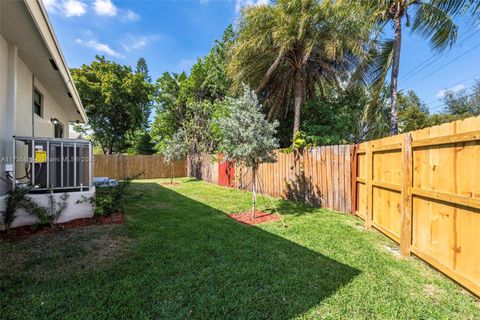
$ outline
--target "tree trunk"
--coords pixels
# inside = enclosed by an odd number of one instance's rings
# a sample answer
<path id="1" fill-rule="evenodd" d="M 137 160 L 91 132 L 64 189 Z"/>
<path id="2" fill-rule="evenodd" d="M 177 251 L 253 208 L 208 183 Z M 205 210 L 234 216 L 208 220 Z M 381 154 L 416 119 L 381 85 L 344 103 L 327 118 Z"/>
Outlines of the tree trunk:
<path id="1" fill-rule="evenodd" d="M 171 185 L 173 185 L 174 170 L 173 162 L 172 161 L 171 168 Z"/>
<path id="2" fill-rule="evenodd" d="M 257 169 L 255 165 L 252 168 L 252 219 L 255 219 L 256 203 L 256 171 Z"/>
<path id="3" fill-rule="evenodd" d="M 295 72 L 294 95 L 295 96 L 294 103 L 295 101 L 294 109 L 294 116 L 293 137 L 294 137 L 296 133 L 300 131 L 301 110 L 303 99 L 303 83 L 301 71 L 302 70 L 298 69 Z"/>
<path id="4" fill-rule="evenodd" d="M 394 32 L 393 57 L 391 77 L 391 119 L 390 123 L 391 125 L 390 132 L 392 136 L 398 133 L 398 118 L 397 114 L 398 108 L 398 79 L 400 59 L 401 43 L 402 30 L 401 21 L 401 17 L 398 12 L 394 19 Z"/>

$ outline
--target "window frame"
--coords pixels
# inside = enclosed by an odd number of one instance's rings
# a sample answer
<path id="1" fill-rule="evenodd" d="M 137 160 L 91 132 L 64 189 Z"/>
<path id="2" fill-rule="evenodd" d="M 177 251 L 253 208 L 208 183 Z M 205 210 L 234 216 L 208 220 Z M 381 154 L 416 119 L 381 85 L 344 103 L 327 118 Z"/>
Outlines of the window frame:
<path id="1" fill-rule="evenodd" d="M 57 119 L 57 124 L 53 124 L 53 132 L 54 130 L 53 134 L 54 138 L 59 138 L 63 139 L 65 134 L 65 127 L 63 123 L 58 120 Z M 62 133 L 61 137 L 57 137 L 56 134 L 56 129 L 58 125 L 60 127 L 62 131 L 60 132 Z"/>
<path id="2" fill-rule="evenodd" d="M 41 93 L 42 92 L 35 87 L 34 88 L 32 103 L 33 113 L 38 116 L 42 118 L 43 118 L 44 114 L 44 95 Z M 38 95 L 40 99 L 40 105 L 37 105 L 36 101 L 35 100 L 35 94 L 39 94 Z M 39 108 L 40 112 L 40 114 L 39 115 L 36 111 L 37 106 Z"/>

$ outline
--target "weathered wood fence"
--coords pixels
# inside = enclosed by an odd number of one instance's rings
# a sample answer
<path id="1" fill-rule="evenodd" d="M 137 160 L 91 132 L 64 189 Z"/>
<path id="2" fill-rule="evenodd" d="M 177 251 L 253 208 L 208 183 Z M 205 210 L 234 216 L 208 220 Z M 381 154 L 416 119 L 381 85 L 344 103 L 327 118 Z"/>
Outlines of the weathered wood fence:
<path id="1" fill-rule="evenodd" d="M 117 179 L 124 179 L 141 174 L 140 178 L 145 179 L 170 178 L 171 174 L 171 166 L 165 163 L 162 156 L 152 155 L 95 155 L 94 160 L 94 177 L 107 177 Z M 175 162 L 174 167 L 174 177 L 186 177 L 186 164 L 184 160 Z"/>
<path id="2" fill-rule="evenodd" d="M 349 213 L 353 213 L 363 219 L 367 228 L 375 228 L 397 242 L 403 255 L 414 254 L 480 296 L 480 116 L 364 143 L 354 146 L 345 145 L 311 148 L 300 154 L 276 152 L 278 162 L 261 165 L 259 170 L 260 190 L 269 195 L 298 200 Z M 225 172 L 231 173 L 230 166 L 220 165 L 210 156 L 204 156 L 195 166 L 189 166 L 189 175 L 217 184 L 250 189 L 251 173 L 235 165 L 233 181 L 226 181 Z"/>
<path id="3" fill-rule="evenodd" d="M 318 205 L 335 210 L 345 212 L 352 212 L 351 187 L 353 146 L 347 145 L 329 146 L 312 148 L 299 153 L 286 153 L 279 150 L 275 152 L 277 161 L 273 163 L 265 163 L 260 165 L 257 175 L 258 179 L 257 188 L 260 192 L 272 196 L 281 197 Z M 251 169 L 235 166 L 233 176 L 231 168 L 218 161 L 219 157 L 204 155 L 198 165 L 190 169 L 190 175 L 209 182 L 226 186 L 233 185 L 238 188 L 251 190 Z M 226 175 L 230 176 L 235 181 L 226 181 Z"/>

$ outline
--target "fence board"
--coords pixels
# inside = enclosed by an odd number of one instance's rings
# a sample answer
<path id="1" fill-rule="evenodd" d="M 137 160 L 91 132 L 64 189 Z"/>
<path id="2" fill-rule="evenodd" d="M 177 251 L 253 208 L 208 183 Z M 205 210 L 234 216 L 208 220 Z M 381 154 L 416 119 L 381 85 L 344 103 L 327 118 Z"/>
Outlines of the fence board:
<path id="1" fill-rule="evenodd" d="M 359 150 L 366 150 L 367 158 L 358 157 L 357 188 L 358 215 L 363 216 L 372 201 L 373 226 L 401 244 L 401 254 L 407 255 L 411 252 L 461 284 L 474 293 L 480 296 L 480 248 L 477 243 L 480 226 L 480 150 L 479 117 L 474 117 L 400 135 L 360 144 Z M 372 191 L 362 186 L 364 167 L 366 167 L 368 184 L 368 169 L 372 167 L 373 173 Z M 368 158 L 369 143 L 373 146 L 373 159 Z M 367 201 L 367 206 L 363 206 L 362 201 Z M 411 146 L 406 145 L 411 140 Z M 398 149 L 399 144 L 403 149 Z"/>
<path id="2" fill-rule="evenodd" d="M 163 157 L 154 155 L 137 155 L 133 156 L 125 155 L 95 155 L 93 164 L 94 168 L 94 176 L 99 177 L 107 177 L 120 180 L 142 174 L 139 178 L 149 179 L 164 178 L 169 178 L 171 175 L 171 166 L 164 163 L 163 161 Z M 182 160 L 174 163 L 173 169 L 174 171 L 174 177 L 186 177 L 186 162 Z"/>

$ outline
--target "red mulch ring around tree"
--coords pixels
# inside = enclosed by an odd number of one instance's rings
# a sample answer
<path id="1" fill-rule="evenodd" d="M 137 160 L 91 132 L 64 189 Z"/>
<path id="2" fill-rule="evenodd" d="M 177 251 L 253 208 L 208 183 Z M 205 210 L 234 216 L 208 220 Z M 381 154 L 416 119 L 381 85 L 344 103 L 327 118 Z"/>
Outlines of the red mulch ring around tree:
<path id="1" fill-rule="evenodd" d="M 52 227 L 48 225 L 38 226 L 23 226 L 12 228 L 9 230 L 8 234 L 4 232 L 0 234 L 0 240 L 12 240 L 23 239 L 28 237 L 34 234 L 47 234 L 52 233 L 58 230 L 82 227 L 87 226 L 109 224 L 122 224 L 124 221 L 124 215 L 121 213 L 117 213 L 109 216 L 98 216 L 90 218 L 81 218 L 69 221 L 64 223 L 60 223 L 56 224 Z"/>
<path id="2" fill-rule="evenodd" d="M 175 182 L 171 183 L 169 182 L 165 182 L 160 184 L 163 186 L 169 186 L 174 187 L 180 184 L 180 183 Z"/>
<path id="3" fill-rule="evenodd" d="M 267 213 L 259 211 L 255 211 L 255 217 L 256 218 L 252 219 L 252 214 L 251 210 L 246 212 L 237 213 L 233 214 L 230 214 L 229 217 L 241 223 L 249 225 L 255 225 L 261 223 L 270 222 L 280 220 L 280 218 L 278 215 L 271 213 Z"/>

